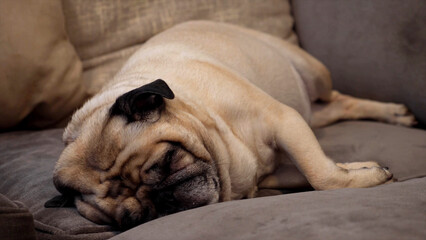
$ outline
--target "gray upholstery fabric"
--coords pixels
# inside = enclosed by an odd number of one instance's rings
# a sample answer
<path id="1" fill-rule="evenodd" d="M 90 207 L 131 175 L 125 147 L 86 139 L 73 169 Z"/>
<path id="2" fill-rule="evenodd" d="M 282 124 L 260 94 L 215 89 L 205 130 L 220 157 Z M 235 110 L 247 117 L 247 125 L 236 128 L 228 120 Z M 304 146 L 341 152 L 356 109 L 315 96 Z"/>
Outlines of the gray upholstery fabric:
<path id="1" fill-rule="evenodd" d="M 113 0 L 62 0 L 67 31 L 71 41 L 83 63 L 84 72 L 82 76 L 87 93 L 92 95 L 98 92 L 118 71 L 126 60 L 147 40 L 157 34 L 179 23 L 191 20 L 200 20 L 200 19 L 231 23 L 259 30 L 282 38 L 296 44 L 297 38 L 293 31 L 293 22 L 289 0 L 203 0 L 167 0 L 145 1 L 123 0 L 119 1 Z"/>
<path id="2" fill-rule="evenodd" d="M 393 101 L 407 104 L 421 122 L 426 123 L 426 1 L 412 0 L 337 1 L 333 0 L 293 0 L 293 9 L 297 32 L 301 46 L 324 63 L 330 69 L 335 88 L 350 95 L 384 101 Z"/>
<path id="3" fill-rule="evenodd" d="M 56 129 L 47 131 L 31 132 L 13 132 L 0 135 L 0 192 L 11 200 L 22 202 L 34 216 L 34 223 L 37 233 L 38 240 L 45 239 L 105 239 L 114 235 L 110 227 L 95 224 L 81 217 L 74 208 L 44 208 L 44 203 L 53 197 L 59 195 L 53 185 L 52 176 L 54 165 L 60 154 L 63 149 L 63 145 L 61 139 L 63 129 Z"/>
<path id="4" fill-rule="evenodd" d="M 35 240 L 36 238 L 32 214 L 19 202 L 11 202 L 8 198 L 1 194 L 0 195 L 0 239 L 9 239 L 18 240 L 16 239 L 25 240 Z"/>
<path id="5" fill-rule="evenodd" d="M 321 129 L 315 130 L 315 133 L 326 154 L 336 162 L 376 161 L 383 166 L 387 166 L 398 180 L 402 181 L 413 178 L 426 176 L 426 131 L 424 130 L 395 126 L 376 122 L 362 121 L 346 121 Z"/>
<path id="6" fill-rule="evenodd" d="M 146 223 L 114 237 L 113 240 L 125 239 L 129 240 L 144 239 L 154 240 L 159 239 L 187 240 L 240 239 L 305 239 L 343 239 L 347 240 L 372 239 L 412 239 L 425 239 L 426 235 L 425 221 L 426 217 L 424 210 L 426 199 L 424 188 L 426 184 L 426 177 L 367 189 L 346 189 L 331 191 L 322 191 L 299 193 L 269 197 L 227 202 L 175 214 Z"/>
<path id="7" fill-rule="evenodd" d="M 417 210 L 425 207 L 424 180 L 411 180 L 409 181 L 371 189 L 345 190 L 318 192 L 281 196 L 274 198 L 266 198 L 215 205 L 190 211 L 181 215 L 172 215 L 138 227 L 135 234 L 140 238 L 154 239 L 157 235 L 160 240 L 180 234 L 177 239 L 227 238 L 239 239 L 250 238 L 266 239 L 273 237 L 293 235 L 300 239 L 323 235 L 326 239 L 333 234 L 346 234 L 355 238 L 364 227 L 370 229 L 361 236 L 371 237 L 378 231 L 379 236 L 387 236 L 409 230 L 409 237 L 426 236 L 418 226 L 420 217 L 425 221 L 425 213 Z M 10 200 L 22 202 L 33 215 L 38 239 L 105 239 L 113 236 L 117 233 L 110 227 L 95 224 L 80 216 L 74 208 L 44 208 L 44 202 L 58 194 L 52 183 L 52 173 L 54 165 L 63 148 L 61 140 L 62 129 L 34 132 L 16 132 L 0 134 L 0 192 Z M 426 175 L 425 159 L 426 153 L 426 131 L 406 128 L 371 122 L 346 122 L 315 131 L 327 154 L 339 161 L 374 160 L 390 167 L 397 177 L 403 180 Z M 132 235 L 126 232 L 123 238 Z M 391 228 L 388 234 L 384 228 Z"/>

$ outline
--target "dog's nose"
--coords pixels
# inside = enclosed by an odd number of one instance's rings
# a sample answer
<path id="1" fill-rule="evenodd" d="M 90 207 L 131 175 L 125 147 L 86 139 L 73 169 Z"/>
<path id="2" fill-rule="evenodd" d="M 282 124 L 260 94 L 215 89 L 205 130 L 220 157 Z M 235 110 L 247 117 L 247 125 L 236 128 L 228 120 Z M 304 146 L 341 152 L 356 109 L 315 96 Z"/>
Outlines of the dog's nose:
<path id="1" fill-rule="evenodd" d="M 173 192 L 172 190 L 162 189 L 157 192 L 155 197 L 154 198 L 154 204 L 156 207 L 156 209 L 159 213 L 164 214 L 169 214 L 177 212 L 179 209 L 179 204 L 175 197 L 174 198 Z"/>

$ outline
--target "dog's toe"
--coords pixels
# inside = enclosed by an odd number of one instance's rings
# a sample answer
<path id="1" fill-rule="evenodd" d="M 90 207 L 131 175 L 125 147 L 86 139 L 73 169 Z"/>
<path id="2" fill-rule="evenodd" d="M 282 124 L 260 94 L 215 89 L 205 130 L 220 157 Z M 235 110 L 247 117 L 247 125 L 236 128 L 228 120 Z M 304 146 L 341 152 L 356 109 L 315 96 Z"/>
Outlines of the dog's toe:
<path id="1" fill-rule="evenodd" d="M 403 104 L 393 104 L 391 103 L 389 107 L 390 107 L 390 112 L 395 116 L 402 116 L 409 115 L 410 113 L 407 107 Z"/>
<path id="2" fill-rule="evenodd" d="M 386 121 L 392 124 L 409 127 L 411 127 L 417 124 L 417 122 L 414 116 L 405 105 L 401 104 L 397 104 L 389 103 L 386 109 L 387 113 L 386 115 L 387 115 Z"/>
<path id="3" fill-rule="evenodd" d="M 393 124 L 403 126 L 410 127 L 411 127 L 417 124 L 417 122 L 414 116 L 412 115 L 406 115 L 404 116 L 397 116 L 394 118 L 392 123 L 395 123 Z"/>

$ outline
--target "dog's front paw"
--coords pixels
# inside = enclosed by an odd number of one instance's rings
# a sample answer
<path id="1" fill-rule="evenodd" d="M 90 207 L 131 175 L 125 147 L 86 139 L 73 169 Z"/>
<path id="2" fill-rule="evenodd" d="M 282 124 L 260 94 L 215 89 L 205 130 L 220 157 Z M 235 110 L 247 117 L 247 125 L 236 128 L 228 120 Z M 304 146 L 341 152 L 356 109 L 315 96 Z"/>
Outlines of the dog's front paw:
<path id="1" fill-rule="evenodd" d="M 365 188 L 372 187 L 383 184 L 393 182 L 393 175 L 387 167 L 381 167 L 375 162 L 355 162 L 351 163 L 336 163 L 337 168 L 333 173 L 324 178 L 324 177 L 316 179 L 311 179 L 310 184 L 317 190 L 327 190 L 343 188 Z"/>
<path id="2" fill-rule="evenodd" d="M 393 178 L 393 174 L 390 172 L 388 167 L 381 167 L 377 162 L 371 161 L 363 162 L 339 163 L 335 163 L 339 167 L 348 170 L 348 173 L 353 175 L 352 177 L 356 176 L 354 180 L 351 180 L 348 187 L 368 187 L 395 182 L 398 181 Z"/>
<path id="3" fill-rule="evenodd" d="M 362 188 L 371 187 L 387 183 L 392 181 L 393 175 L 387 167 L 379 167 L 376 166 L 372 167 L 364 167 L 360 169 L 352 169 L 347 171 L 350 177 L 349 183 L 347 187 L 352 188 Z"/>
<path id="4" fill-rule="evenodd" d="M 385 114 L 386 118 L 385 121 L 392 124 L 404 126 L 409 127 L 411 127 L 417 124 L 417 122 L 414 116 L 405 105 L 401 104 L 388 103 L 385 109 Z"/>

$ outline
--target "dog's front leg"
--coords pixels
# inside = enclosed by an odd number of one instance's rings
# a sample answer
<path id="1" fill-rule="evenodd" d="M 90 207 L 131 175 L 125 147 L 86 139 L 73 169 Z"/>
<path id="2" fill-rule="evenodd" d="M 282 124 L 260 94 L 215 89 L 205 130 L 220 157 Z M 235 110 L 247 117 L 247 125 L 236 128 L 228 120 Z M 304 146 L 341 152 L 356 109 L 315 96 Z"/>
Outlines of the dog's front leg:
<path id="1" fill-rule="evenodd" d="M 273 129 L 275 138 L 274 141 L 278 151 L 286 151 L 290 156 L 292 161 L 305 176 L 314 189 L 321 190 L 344 188 L 353 188 L 370 187 L 385 183 L 392 178 L 392 174 L 387 169 L 376 166 L 364 167 L 357 169 L 344 168 L 337 165 L 325 155 L 311 129 L 298 112 L 291 108 L 281 104 L 279 108 L 274 109 L 275 113 L 270 115 L 271 125 Z"/>

